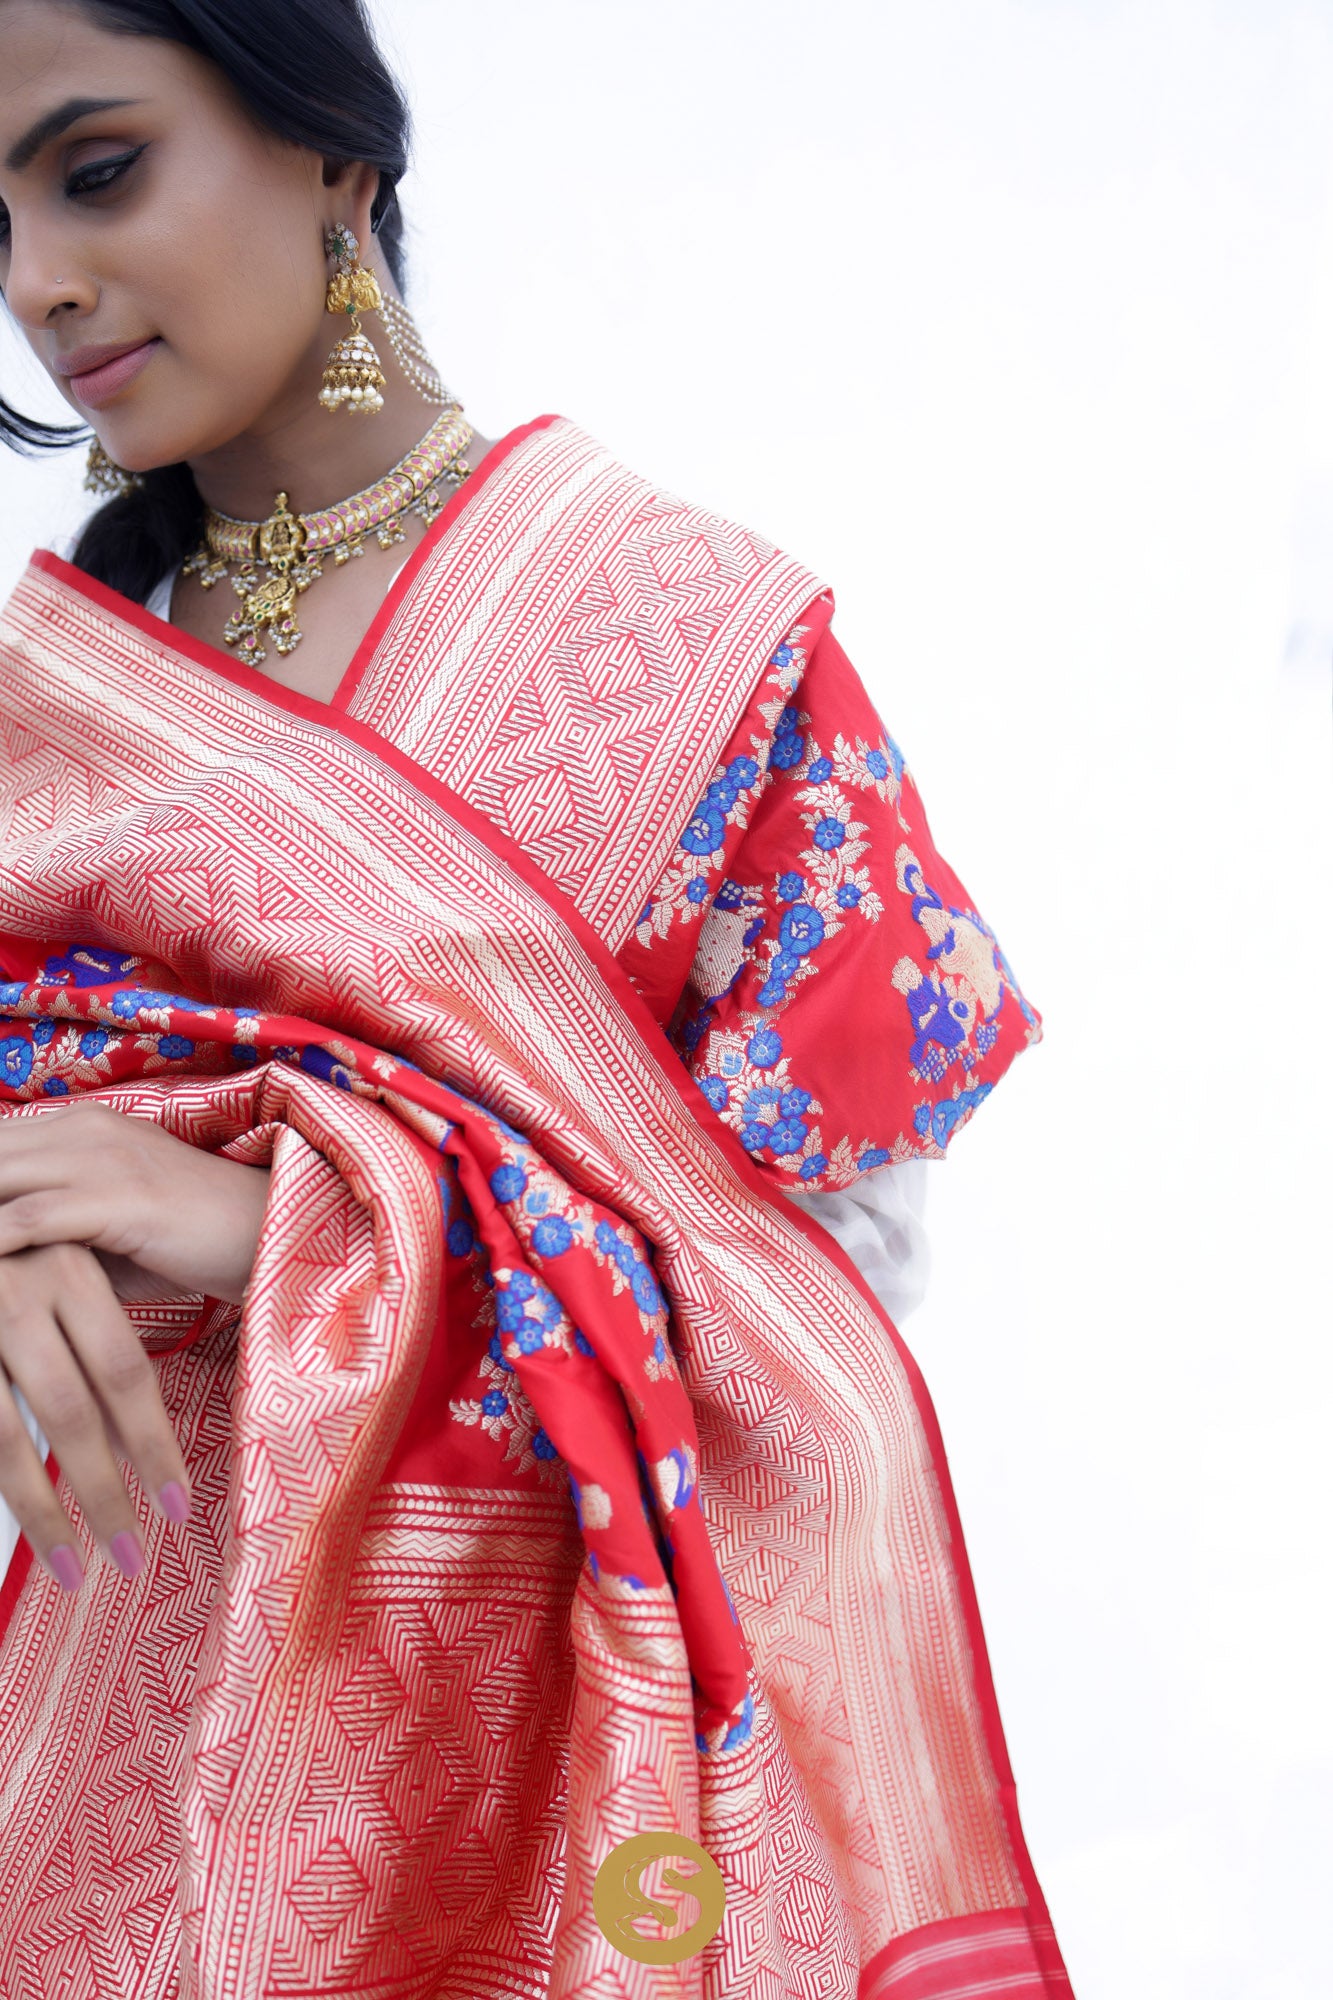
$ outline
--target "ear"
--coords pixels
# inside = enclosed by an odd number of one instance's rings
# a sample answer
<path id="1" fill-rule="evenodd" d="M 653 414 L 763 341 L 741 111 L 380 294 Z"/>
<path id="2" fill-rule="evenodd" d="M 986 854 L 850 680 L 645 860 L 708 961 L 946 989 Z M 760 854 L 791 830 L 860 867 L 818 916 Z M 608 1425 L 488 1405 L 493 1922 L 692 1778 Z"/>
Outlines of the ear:
<path id="1" fill-rule="evenodd" d="M 380 174 L 378 169 L 369 163 L 325 159 L 323 165 L 323 183 L 330 196 L 330 220 L 344 222 L 358 238 L 363 262 L 368 260 L 374 241 L 371 228 L 371 212 L 379 188 Z"/>

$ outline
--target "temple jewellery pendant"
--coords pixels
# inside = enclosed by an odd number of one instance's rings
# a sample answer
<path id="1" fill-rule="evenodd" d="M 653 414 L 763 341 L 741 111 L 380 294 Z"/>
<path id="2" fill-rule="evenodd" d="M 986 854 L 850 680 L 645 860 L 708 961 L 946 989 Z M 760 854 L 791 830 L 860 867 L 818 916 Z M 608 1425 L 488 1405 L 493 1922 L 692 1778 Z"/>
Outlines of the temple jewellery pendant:
<path id="1" fill-rule="evenodd" d="M 374 486 L 324 512 L 298 516 L 290 510 L 286 492 L 277 494 L 273 513 L 262 523 L 240 521 L 207 510 L 204 542 L 182 565 L 185 574 L 197 574 L 205 591 L 228 578 L 241 601 L 224 628 L 223 639 L 248 664 L 258 664 L 268 656 L 262 637 L 267 634 L 280 655 L 290 655 L 303 637 L 298 618 L 298 598 L 323 576 L 326 556 L 338 567 L 364 554 L 366 536 L 372 532 L 383 550 L 405 541 L 404 517 L 414 514 L 429 528 L 471 472 L 464 452 L 473 435 L 456 404 L 438 420 L 424 440 Z"/>

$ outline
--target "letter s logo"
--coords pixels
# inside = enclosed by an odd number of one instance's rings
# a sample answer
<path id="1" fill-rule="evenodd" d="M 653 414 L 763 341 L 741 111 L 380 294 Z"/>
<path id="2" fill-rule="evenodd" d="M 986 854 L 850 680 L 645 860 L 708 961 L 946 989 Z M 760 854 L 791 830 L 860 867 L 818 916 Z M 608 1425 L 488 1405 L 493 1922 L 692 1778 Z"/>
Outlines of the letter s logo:
<path id="1" fill-rule="evenodd" d="M 677 1963 L 702 1951 L 721 1926 L 725 1905 L 725 1882 L 717 1865 L 700 1845 L 679 1833 L 664 1831 L 638 1834 L 614 1847 L 599 1868 L 593 1884 L 593 1915 L 604 1937 L 622 1954 L 642 1964 Z M 696 1864 L 687 1874 L 672 1866 L 662 1870 L 662 1882 L 667 1888 L 685 1891 L 698 1902 L 699 1916 L 682 1931 L 673 1930 L 684 1914 L 678 1905 L 644 1891 L 639 1880 L 651 1862 L 670 1856 Z M 650 1918 L 673 1935 L 646 1938 L 637 1927 L 637 1919 Z"/>

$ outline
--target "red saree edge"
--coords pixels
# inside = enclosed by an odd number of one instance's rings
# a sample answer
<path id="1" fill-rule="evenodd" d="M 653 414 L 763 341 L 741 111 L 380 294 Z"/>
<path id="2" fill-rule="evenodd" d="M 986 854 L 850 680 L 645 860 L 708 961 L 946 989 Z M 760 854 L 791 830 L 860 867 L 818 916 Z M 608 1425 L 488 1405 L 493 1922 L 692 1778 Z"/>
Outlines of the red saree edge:
<path id="1" fill-rule="evenodd" d="M 975 1913 L 925 1924 L 893 1940 L 863 1967 L 857 1989 L 858 2000 L 965 2000 L 1002 2000 L 1044 2000 L 1050 1993 L 1072 1998 L 1072 1990 L 1057 1951 L 1050 1923 L 1034 1924 L 1028 1907 Z"/>
<path id="2" fill-rule="evenodd" d="M 614 996 L 683 1109 L 723 1155 L 752 1194 L 801 1233 L 841 1272 L 887 1331 L 913 1394 L 937 1475 L 945 1517 L 956 1554 L 960 1602 L 973 1660 L 974 1684 L 1015 1866 L 1024 1889 L 1032 1956 L 1043 1984 L 1033 1991 L 1069 2000 L 1070 1984 L 1021 1827 L 1016 1792 L 959 1513 L 938 1418 L 918 1365 L 860 1273 L 829 1232 L 774 1190 L 734 1134 L 711 1109 L 657 1021 L 607 947 L 563 890 L 486 818 L 383 737 L 342 710 L 300 694 L 192 640 L 49 551 L 38 551 L 32 561 L 63 585 L 160 642 L 166 633 L 170 647 L 304 723 L 332 731 L 374 758 L 453 819 L 496 862 L 506 868 L 559 917 Z M 556 418 L 546 416 L 503 441 L 507 447 Z M 885 1991 L 895 2000 L 909 2000 L 910 1989 L 862 1988 L 863 1993 Z M 822 588 L 802 616 L 826 598 L 832 609 L 833 591 Z"/>

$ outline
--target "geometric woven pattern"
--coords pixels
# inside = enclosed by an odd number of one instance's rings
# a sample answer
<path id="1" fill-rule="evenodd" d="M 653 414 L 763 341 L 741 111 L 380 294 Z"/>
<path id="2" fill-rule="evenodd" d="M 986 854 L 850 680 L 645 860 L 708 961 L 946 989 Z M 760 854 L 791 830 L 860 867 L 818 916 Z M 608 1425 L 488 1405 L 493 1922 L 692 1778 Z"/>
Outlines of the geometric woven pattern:
<path id="1" fill-rule="evenodd" d="M 983 1963 L 972 1994 L 1069 1993 L 1022 1837 L 952 1490 L 930 1401 L 909 1354 L 829 1239 L 771 1196 L 739 1144 L 700 1117 L 678 1060 L 606 950 L 646 859 L 597 888 L 601 938 L 509 840 L 376 729 L 188 646 L 52 559 L 30 570 L 0 627 L 0 933 L 99 940 L 171 968 L 179 991 L 356 1036 L 498 1112 L 567 1183 L 621 1216 L 653 1244 L 698 1432 L 701 1508 L 754 1666 L 755 1726 L 735 1750 L 691 1754 L 690 1655 L 672 1594 L 592 1573 L 567 1495 L 385 1485 L 383 1473 L 436 1339 L 442 1249 L 433 1153 L 411 1122 L 287 1063 L 122 1087 L 120 1100 L 202 1142 L 272 1147 L 273 1193 L 234 1352 L 190 1349 L 160 1364 L 196 1487 L 213 1494 L 182 1543 L 154 1532 L 149 1589 L 97 1576 L 72 1602 L 35 1572 L 17 1602 L 0 1660 L 0 1994 L 185 2000 L 340 1992 L 396 2000 L 462 1995 L 851 1997 L 870 1972 L 896 2000 L 919 2000 L 890 1955 L 926 1926 L 1001 1918 L 1022 1942 L 995 1978 Z M 619 1958 L 590 1923 L 591 1878 L 608 1845 L 656 1810 L 718 1857 L 728 1885 L 728 1921 L 705 1954 L 666 1975 Z M 703 757 L 695 742 L 661 786 L 679 828 Z M 765 600 L 765 646 L 790 623 L 792 587 Z M 733 659 L 700 645 L 717 689 L 743 678 Z M 424 590 L 449 526 L 404 586 Z M 930 2000 L 956 1990 L 945 1957 Z"/>
<path id="2" fill-rule="evenodd" d="M 812 573 L 751 531 L 652 487 L 565 419 L 532 430 L 470 499 L 435 558 L 418 571 L 350 697 L 348 712 L 429 770 L 439 773 L 569 894 L 613 951 L 626 935 L 708 778 L 730 723 L 751 692 L 757 669 L 823 587 Z"/>

